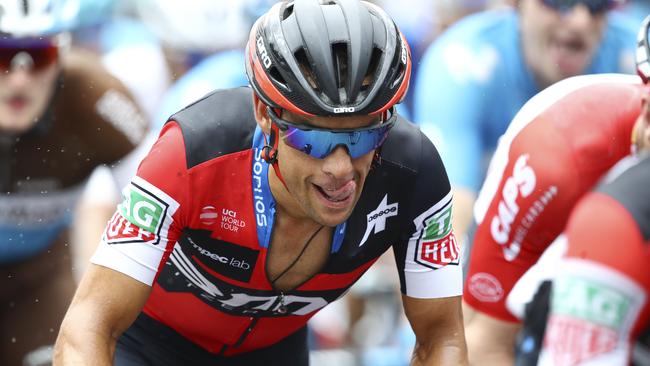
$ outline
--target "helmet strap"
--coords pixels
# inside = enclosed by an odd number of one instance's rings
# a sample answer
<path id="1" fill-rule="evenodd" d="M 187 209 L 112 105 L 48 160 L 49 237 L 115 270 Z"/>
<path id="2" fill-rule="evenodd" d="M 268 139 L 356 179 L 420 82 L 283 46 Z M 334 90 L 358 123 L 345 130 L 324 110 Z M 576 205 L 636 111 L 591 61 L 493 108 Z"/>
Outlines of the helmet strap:
<path id="1" fill-rule="evenodd" d="M 269 136 L 264 135 L 265 145 L 262 149 L 261 156 L 263 160 L 272 166 L 274 170 L 276 175 L 282 183 L 286 190 L 289 191 L 280 171 L 277 156 L 278 158 L 279 128 L 275 123 L 271 123 L 271 126 Z"/>

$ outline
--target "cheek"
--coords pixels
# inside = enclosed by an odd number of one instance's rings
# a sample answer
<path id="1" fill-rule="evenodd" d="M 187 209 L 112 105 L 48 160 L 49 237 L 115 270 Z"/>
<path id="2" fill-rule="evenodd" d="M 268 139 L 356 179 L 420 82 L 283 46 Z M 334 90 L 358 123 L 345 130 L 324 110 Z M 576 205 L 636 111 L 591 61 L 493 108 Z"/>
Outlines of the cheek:
<path id="1" fill-rule="evenodd" d="M 374 156 L 374 151 L 365 155 L 353 160 L 353 165 L 356 171 L 361 175 L 365 177 L 369 171 L 371 167 Z"/>
<path id="2" fill-rule="evenodd" d="M 39 101 L 48 100 L 54 92 L 54 86 L 56 82 L 58 75 L 58 67 L 53 65 L 38 73 L 35 78 L 31 92 L 33 97 Z"/>
<path id="3" fill-rule="evenodd" d="M 281 141 L 278 145 L 278 159 L 280 167 L 281 167 L 283 176 L 287 179 L 292 179 L 289 177 L 298 177 L 310 174 L 309 173 L 309 169 L 315 165 L 314 159 L 303 153 L 285 144 L 285 143 Z"/>

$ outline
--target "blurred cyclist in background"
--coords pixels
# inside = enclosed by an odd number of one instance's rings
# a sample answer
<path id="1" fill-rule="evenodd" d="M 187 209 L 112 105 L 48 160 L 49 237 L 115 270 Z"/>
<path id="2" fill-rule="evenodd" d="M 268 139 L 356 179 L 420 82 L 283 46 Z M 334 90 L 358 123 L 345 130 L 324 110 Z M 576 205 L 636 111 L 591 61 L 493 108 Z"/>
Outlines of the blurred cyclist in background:
<path id="1" fill-rule="evenodd" d="M 513 363 L 515 336 L 521 327 L 520 320 L 523 315 L 522 296 L 516 293 L 515 283 L 521 290 L 521 279 L 541 256 L 564 229 L 571 211 L 578 200 L 633 150 L 643 147 L 648 134 L 646 114 L 641 107 L 647 103 L 648 91 L 637 75 L 605 74 L 569 78 L 548 88 L 531 99 L 519 112 L 502 138 L 491 162 L 489 172 L 474 209 L 475 219 L 478 225 L 474 239 L 464 295 L 470 318 L 466 326 L 470 358 L 485 364 L 503 365 Z M 541 337 L 529 337 L 522 345 L 521 353 L 531 354 L 539 349 Z M 526 312 L 529 319 L 540 318 L 545 322 L 543 308 L 529 308 Z M 648 68 L 647 62 L 639 63 L 639 74 L 644 75 Z M 529 294 L 534 294 L 537 284 L 527 283 Z M 639 47 L 638 55 L 647 55 L 647 47 Z M 597 210 L 590 214 L 597 216 L 605 215 Z M 590 245 L 598 247 L 601 241 L 592 241 Z M 600 232 L 606 229 L 593 227 L 594 231 Z M 630 145 L 630 135 L 636 144 Z M 566 344 L 571 349 L 579 346 Z M 550 271 L 558 270 L 555 264 Z M 554 248 L 561 255 L 563 250 Z"/>
<path id="2" fill-rule="evenodd" d="M 84 182 L 95 166 L 102 164 L 115 164 L 126 157 L 146 134 L 147 123 L 122 84 L 106 72 L 92 55 L 70 49 L 68 30 L 76 24 L 79 7 L 78 1 L 30 0 L 0 0 L 0 191 L 0 337 L 0 365 L 36 364 L 48 358 L 47 346 L 53 345 L 58 327 L 75 288 L 71 272 L 68 231 L 74 205 Z"/>
<path id="3" fill-rule="evenodd" d="M 471 209 L 479 186 L 483 179 L 490 156 L 494 150 L 498 139 L 521 106 L 541 89 L 564 78 L 580 74 L 611 72 L 633 73 L 634 69 L 633 54 L 635 36 L 638 25 L 610 11 L 624 1 L 617 0 L 521 0 L 516 2 L 516 8 L 480 13 L 463 19 L 436 40 L 424 56 L 416 82 L 414 120 L 421 124 L 423 131 L 440 147 L 442 156 L 448 167 L 457 206 L 455 225 L 460 238 L 471 221 Z"/>

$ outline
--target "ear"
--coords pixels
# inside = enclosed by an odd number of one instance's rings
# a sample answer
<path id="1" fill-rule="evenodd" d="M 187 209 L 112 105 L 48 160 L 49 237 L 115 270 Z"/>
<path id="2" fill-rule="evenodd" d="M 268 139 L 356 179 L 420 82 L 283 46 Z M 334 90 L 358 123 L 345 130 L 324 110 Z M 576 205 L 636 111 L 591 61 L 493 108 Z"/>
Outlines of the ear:
<path id="1" fill-rule="evenodd" d="M 253 103 L 255 118 L 258 124 L 264 133 L 268 135 L 270 133 L 271 123 L 270 117 L 268 115 L 267 107 L 254 92 L 253 95 Z"/>

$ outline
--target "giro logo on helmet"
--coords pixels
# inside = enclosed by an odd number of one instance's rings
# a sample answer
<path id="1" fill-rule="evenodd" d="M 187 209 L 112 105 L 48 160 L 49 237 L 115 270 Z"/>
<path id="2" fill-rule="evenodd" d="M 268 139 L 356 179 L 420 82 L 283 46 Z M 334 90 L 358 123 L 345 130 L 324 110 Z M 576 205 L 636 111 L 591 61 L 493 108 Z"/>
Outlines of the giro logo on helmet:
<path id="1" fill-rule="evenodd" d="M 407 64 L 407 53 L 406 44 L 405 42 L 401 42 L 401 61 L 403 64 Z"/>
<path id="2" fill-rule="evenodd" d="M 354 113 L 356 109 L 354 108 L 356 107 L 337 107 L 335 108 L 334 109 L 334 113 Z"/>
<path id="3" fill-rule="evenodd" d="M 268 53 L 261 36 L 258 36 L 256 41 L 258 52 L 259 50 L 259 55 L 266 69 L 267 69 L 272 65 L 272 61 L 268 55 Z"/>

